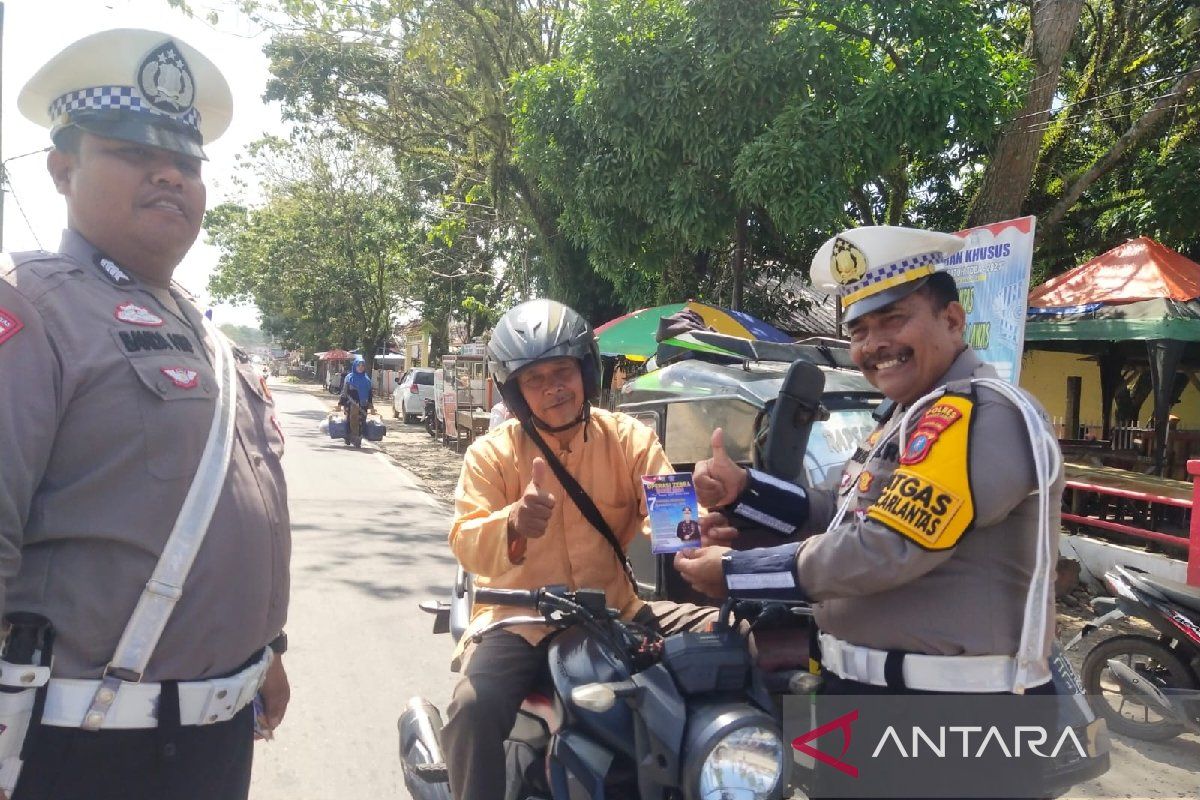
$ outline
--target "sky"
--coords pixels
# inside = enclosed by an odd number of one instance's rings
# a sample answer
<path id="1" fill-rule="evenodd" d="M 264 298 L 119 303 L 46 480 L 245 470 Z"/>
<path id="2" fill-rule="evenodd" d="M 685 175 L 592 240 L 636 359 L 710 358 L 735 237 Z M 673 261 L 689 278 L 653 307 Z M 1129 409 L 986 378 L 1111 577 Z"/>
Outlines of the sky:
<path id="1" fill-rule="evenodd" d="M 65 206 L 46 175 L 44 154 L 20 157 L 49 145 L 48 130 L 26 120 L 17 109 L 17 97 L 24 84 L 43 63 L 72 42 L 98 31 L 122 27 L 149 28 L 176 36 L 207 55 L 220 68 L 230 85 L 235 102 L 231 127 L 215 142 L 204 147 L 210 160 L 203 166 L 209 209 L 233 197 L 234 156 L 268 130 L 277 133 L 283 129 L 278 103 L 265 104 L 262 98 L 268 77 L 267 60 L 261 50 L 270 37 L 246 18 L 217 0 L 191 0 L 197 19 L 170 8 L 166 0 L 4 0 L 3 58 L 0 73 L 3 96 L 0 106 L 0 156 L 9 175 L 9 189 L 4 196 L 3 250 L 56 249 L 65 223 Z M 258 325 L 258 313 L 253 306 L 212 305 L 207 290 L 208 277 L 217 264 L 218 250 L 207 244 L 204 232 L 175 273 L 175 279 L 198 298 L 201 308 L 212 307 L 217 324 Z M 208 9 L 217 9 L 220 19 L 213 27 L 204 18 Z"/>

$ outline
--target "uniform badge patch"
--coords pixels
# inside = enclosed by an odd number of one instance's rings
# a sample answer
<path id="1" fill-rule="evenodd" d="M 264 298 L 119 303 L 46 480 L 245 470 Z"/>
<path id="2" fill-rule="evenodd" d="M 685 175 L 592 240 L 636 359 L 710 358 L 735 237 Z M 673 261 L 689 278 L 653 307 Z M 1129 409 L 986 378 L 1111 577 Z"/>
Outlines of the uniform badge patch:
<path id="1" fill-rule="evenodd" d="M 843 285 L 854 283 L 864 278 L 868 270 L 868 261 L 866 256 L 858 247 L 848 240 L 839 237 L 834 240 L 831 257 L 831 271 L 835 279 Z"/>
<path id="2" fill-rule="evenodd" d="M 199 383 L 199 374 L 196 370 L 180 367 L 164 367 L 160 371 L 179 388 L 190 389 L 195 388 Z"/>
<path id="3" fill-rule="evenodd" d="M 95 264 L 103 276 L 113 284 L 119 287 L 123 287 L 131 285 L 134 283 L 133 279 L 112 260 L 104 256 L 97 254 L 94 258 Z"/>
<path id="4" fill-rule="evenodd" d="M 167 41 L 149 53 L 143 61 L 137 73 L 138 87 L 146 99 L 155 109 L 170 114 L 179 114 L 191 108 L 195 98 L 195 83 L 189 66 L 173 42 Z"/>
<path id="5" fill-rule="evenodd" d="M 165 323 L 163 319 L 146 308 L 131 302 L 124 302 L 117 306 L 114 312 L 115 318 L 119 321 L 146 327 L 157 327 Z"/>
<path id="6" fill-rule="evenodd" d="M 13 313 L 1 307 L 0 308 L 0 344 L 2 344 L 17 334 L 23 327 L 23 322 Z"/>
<path id="7" fill-rule="evenodd" d="M 916 429 L 910 438 L 900 459 L 900 464 L 907 466 L 918 464 L 928 456 L 934 444 L 945 430 L 963 417 L 963 413 L 952 404 L 942 401 L 927 410 L 918 423 Z"/>
<path id="8" fill-rule="evenodd" d="M 869 472 L 864 470 L 859 476 L 858 481 L 858 492 L 861 494 L 868 492 L 873 482 L 874 476 Z"/>
<path id="9" fill-rule="evenodd" d="M 867 518 L 881 524 L 924 549 L 935 551 L 951 549 L 974 524 L 975 516 L 970 464 L 970 422 L 974 406 L 973 400 L 968 396 L 948 395 L 926 413 L 911 438 L 900 461 L 901 465 L 886 481 L 879 497 L 866 511 Z"/>

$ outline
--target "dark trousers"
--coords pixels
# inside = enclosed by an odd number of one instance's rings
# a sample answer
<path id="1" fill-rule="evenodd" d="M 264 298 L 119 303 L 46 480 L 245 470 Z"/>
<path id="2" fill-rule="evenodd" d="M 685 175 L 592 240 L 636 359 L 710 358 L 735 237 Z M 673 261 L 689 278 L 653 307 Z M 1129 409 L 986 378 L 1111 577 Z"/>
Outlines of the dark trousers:
<path id="1" fill-rule="evenodd" d="M 157 729 L 84 731 L 80 729 L 42 726 L 35 731 L 36 738 L 13 795 L 13 800 L 243 800 L 248 797 L 253 751 L 253 707 L 251 703 L 228 722 L 202 726 L 180 726 L 170 730 Z"/>
<path id="2" fill-rule="evenodd" d="M 515 633 L 499 629 L 489 634 L 467 653 L 463 677 L 456 686 L 442 733 L 442 743 L 447 763 L 452 795 L 456 800 L 500 800 L 506 785 L 504 743 L 516 720 L 518 711 L 525 697 L 536 688 L 546 667 L 547 642 L 534 646 Z M 693 630 L 706 630 L 715 618 L 716 609 L 662 602 L 647 603 L 635 617 L 635 621 L 666 635 Z"/>

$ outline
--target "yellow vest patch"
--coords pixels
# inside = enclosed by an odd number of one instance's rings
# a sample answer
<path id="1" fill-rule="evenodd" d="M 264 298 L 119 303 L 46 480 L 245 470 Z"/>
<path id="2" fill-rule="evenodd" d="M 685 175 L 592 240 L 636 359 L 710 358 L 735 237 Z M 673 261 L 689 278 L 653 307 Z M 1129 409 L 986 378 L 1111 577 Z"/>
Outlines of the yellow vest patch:
<path id="1" fill-rule="evenodd" d="M 890 477 L 879 498 L 866 512 L 867 517 L 882 524 L 927 550 L 945 550 L 954 547 L 975 520 L 969 472 L 969 433 L 974 404 L 970 397 L 948 395 L 939 400 L 926 414 L 904 448 L 900 466 Z"/>

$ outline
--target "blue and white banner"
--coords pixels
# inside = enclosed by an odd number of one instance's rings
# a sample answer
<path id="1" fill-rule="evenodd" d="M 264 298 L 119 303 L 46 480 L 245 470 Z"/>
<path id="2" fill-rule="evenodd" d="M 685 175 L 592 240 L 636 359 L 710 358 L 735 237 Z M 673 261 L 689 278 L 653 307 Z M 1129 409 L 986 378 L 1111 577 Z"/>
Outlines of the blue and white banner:
<path id="1" fill-rule="evenodd" d="M 961 231 L 954 234 L 966 239 L 966 247 L 947 261 L 947 270 L 956 278 L 962 303 L 967 312 L 967 340 L 983 360 L 991 364 L 1001 378 L 1014 384 L 1018 384 L 1023 346 L 1036 218 L 1029 216 Z"/>

